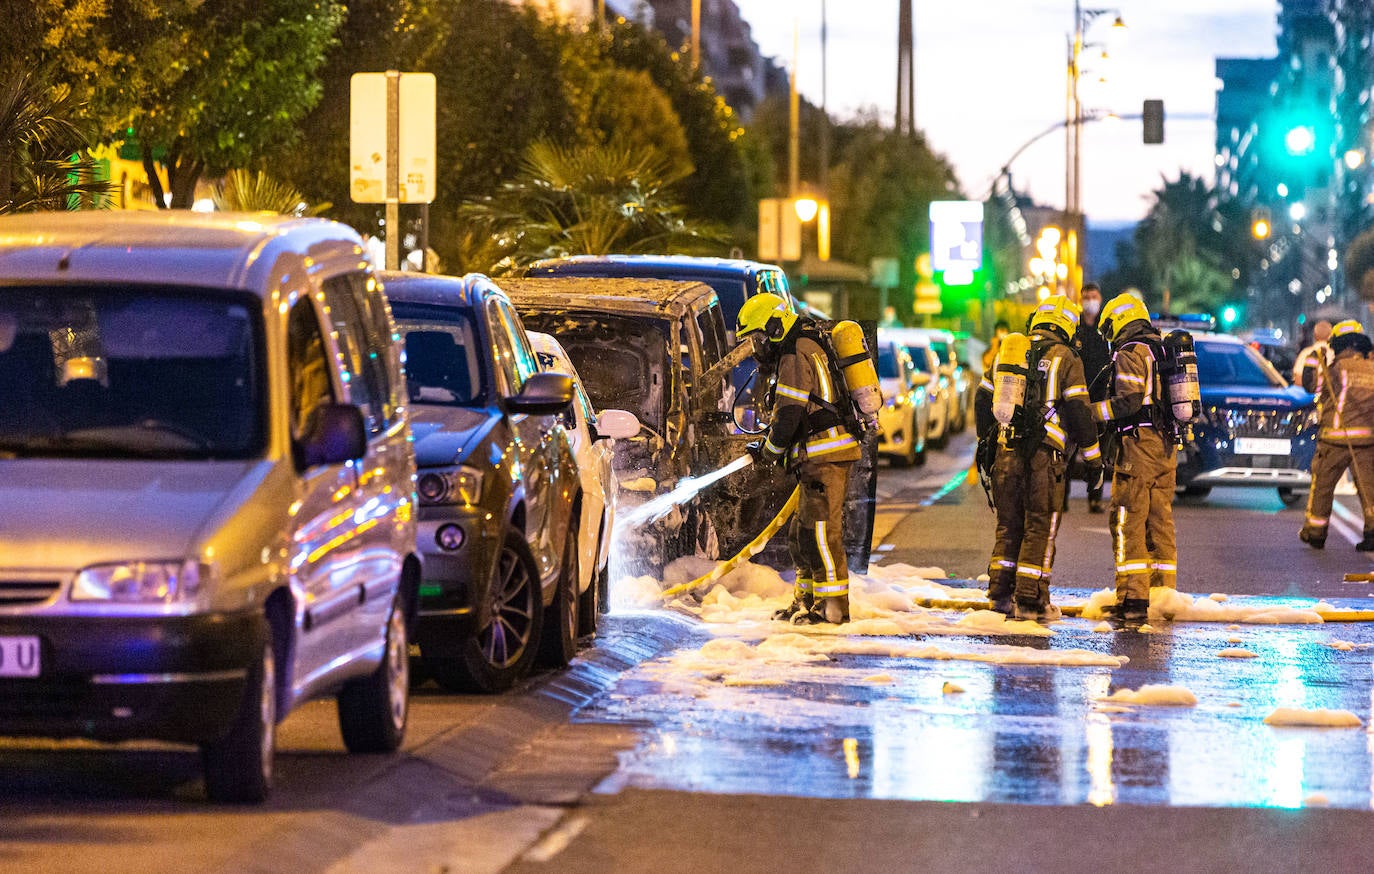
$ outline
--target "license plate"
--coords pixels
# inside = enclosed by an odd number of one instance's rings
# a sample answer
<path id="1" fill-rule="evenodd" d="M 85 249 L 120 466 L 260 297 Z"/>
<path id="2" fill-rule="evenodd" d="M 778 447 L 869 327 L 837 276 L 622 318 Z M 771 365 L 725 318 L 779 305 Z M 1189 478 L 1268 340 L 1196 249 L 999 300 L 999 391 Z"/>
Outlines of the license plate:
<path id="1" fill-rule="evenodd" d="M 0 677 L 37 677 L 40 673 L 40 642 L 38 637 L 28 636 L 2 636 L 0 640 Z"/>
<path id="2" fill-rule="evenodd" d="M 1291 455 L 1291 440 L 1287 439 L 1263 438 L 1236 438 L 1236 454 L 1247 455 Z"/>

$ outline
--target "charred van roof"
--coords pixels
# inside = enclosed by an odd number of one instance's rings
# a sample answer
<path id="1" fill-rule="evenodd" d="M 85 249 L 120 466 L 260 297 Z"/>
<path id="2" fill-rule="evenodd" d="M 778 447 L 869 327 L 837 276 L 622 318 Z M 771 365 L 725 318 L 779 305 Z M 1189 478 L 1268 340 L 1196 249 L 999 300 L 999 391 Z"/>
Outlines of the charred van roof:
<path id="1" fill-rule="evenodd" d="M 676 318 L 685 316 L 693 304 L 700 300 L 716 300 L 716 292 L 704 283 L 632 278 L 609 278 L 589 276 L 559 276 L 521 279 L 502 279 L 497 282 L 517 306 L 546 311 L 565 309 L 589 309 L 608 312 L 659 315 Z"/>

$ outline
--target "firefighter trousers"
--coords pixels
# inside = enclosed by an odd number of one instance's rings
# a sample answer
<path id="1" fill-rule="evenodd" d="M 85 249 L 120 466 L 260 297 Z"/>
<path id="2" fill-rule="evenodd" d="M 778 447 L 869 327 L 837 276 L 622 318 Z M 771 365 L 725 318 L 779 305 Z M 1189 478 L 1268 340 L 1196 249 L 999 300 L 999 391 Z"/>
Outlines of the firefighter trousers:
<path id="1" fill-rule="evenodd" d="M 1113 477 L 1109 518 L 1115 566 L 1115 586 L 1118 603 L 1126 599 L 1148 599 L 1151 586 L 1176 587 L 1176 551 L 1172 504 L 1175 496 L 1177 463 L 1175 446 L 1150 427 L 1139 427 L 1135 432 L 1119 436 L 1119 454 Z"/>
<path id="2" fill-rule="evenodd" d="M 1311 483 L 1303 531 L 1312 539 L 1324 541 L 1328 530 L 1335 488 L 1344 472 L 1353 465 L 1352 471 L 1363 512 L 1365 535 L 1374 534 L 1374 445 L 1349 447 L 1345 444 L 1318 440 L 1311 467 Z"/>
<path id="3" fill-rule="evenodd" d="M 1026 603 L 1048 604 L 1055 541 L 1067 485 L 1067 463 L 1061 453 L 1042 445 L 1027 460 L 1015 449 L 999 448 L 993 465 L 992 478 L 992 497 L 997 520 L 995 543 L 989 565 L 989 599 L 995 602 L 1011 599 Z"/>
<path id="4" fill-rule="evenodd" d="M 854 462 L 820 462 L 806 461 L 799 466 L 800 501 L 790 529 L 789 546 L 797 572 L 798 588 L 797 597 L 803 596 L 804 581 L 811 581 L 812 594 L 817 598 L 847 596 L 849 591 L 847 558 L 843 541 L 843 513 L 848 480 Z"/>

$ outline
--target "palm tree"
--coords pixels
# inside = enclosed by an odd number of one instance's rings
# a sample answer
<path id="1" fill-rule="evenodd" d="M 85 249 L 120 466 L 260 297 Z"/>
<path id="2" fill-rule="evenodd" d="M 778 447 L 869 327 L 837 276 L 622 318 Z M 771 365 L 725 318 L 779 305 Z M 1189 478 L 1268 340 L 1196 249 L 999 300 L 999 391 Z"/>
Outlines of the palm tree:
<path id="1" fill-rule="evenodd" d="M 217 210 L 225 211 L 264 212 L 295 216 L 316 216 L 332 207 L 329 201 L 311 206 L 299 191 L 289 184 L 273 178 L 263 171 L 252 172 L 240 169 L 230 170 L 222 182 L 216 186 L 212 196 Z"/>
<path id="2" fill-rule="evenodd" d="M 94 160 L 84 152 L 91 144 L 81 120 L 85 104 L 73 98 L 68 90 L 51 88 L 40 76 L 30 70 L 10 75 L 0 81 L 0 214 L 25 211 L 73 209 L 102 204 L 113 188 L 108 181 L 96 179 Z"/>
<path id="3" fill-rule="evenodd" d="M 494 196 L 464 203 L 458 217 L 481 232 L 465 236 L 467 248 L 492 261 L 485 269 L 495 273 L 505 272 L 541 258 L 580 254 L 641 253 L 702 253 L 720 248 L 723 236 L 716 227 L 685 218 L 685 210 L 671 194 L 671 188 L 685 176 L 656 153 L 635 154 L 611 146 L 585 145 L 566 148 L 542 141 L 528 148 L 520 173 Z M 458 259 L 476 267 L 465 254 Z"/>

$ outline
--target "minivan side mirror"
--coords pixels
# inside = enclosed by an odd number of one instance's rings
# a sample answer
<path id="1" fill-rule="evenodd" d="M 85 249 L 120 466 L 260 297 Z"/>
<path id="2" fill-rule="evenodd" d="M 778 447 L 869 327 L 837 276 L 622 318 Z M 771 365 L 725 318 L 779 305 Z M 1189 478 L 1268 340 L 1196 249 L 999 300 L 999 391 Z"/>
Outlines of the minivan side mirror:
<path id="1" fill-rule="evenodd" d="M 299 438 L 296 444 L 297 457 L 302 470 L 315 466 L 339 464 L 359 459 L 365 455 L 367 446 L 366 428 L 361 410 L 355 404 L 323 404 L 311 417 L 307 432 Z"/>
<path id="2" fill-rule="evenodd" d="M 598 413 L 595 431 L 595 439 L 630 439 L 638 435 L 641 428 L 641 424 L 635 415 L 627 411 L 615 409 L 607 409 Z"/>
<path id="3" fill-rule="evenodd" d="M 574 397 L 574 384 L 571 376 L 554 372 L 541 372 L 528 377 L 520 394 L 502 399 L 504 408 L 508 412 L 540 416 L 561 414 L 570 407 Z"/>

